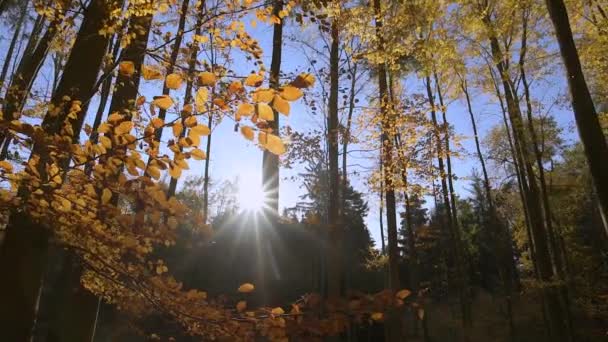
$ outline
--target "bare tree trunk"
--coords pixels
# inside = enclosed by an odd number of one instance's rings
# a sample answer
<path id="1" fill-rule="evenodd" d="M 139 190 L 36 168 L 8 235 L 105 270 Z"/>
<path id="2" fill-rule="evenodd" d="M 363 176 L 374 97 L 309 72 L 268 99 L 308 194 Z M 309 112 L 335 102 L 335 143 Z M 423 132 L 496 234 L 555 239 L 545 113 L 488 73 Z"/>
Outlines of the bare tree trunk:
<path id="1" fill-rule="evenodd" d="M 520 165 L 522 169 L 522 183 L 529 211 L 531 227 L 531 231 L 536 253 L 536 262 L 538 266 L 539 280 L 543 282 L 551 282 L 554 276 L 552 260 L 547 240 L 547 228 L 543 218 L 538 185 L 535 178 L 528 149 L 529 143 L 523 127 L 523 122 L 518 98 L 511 86 L 508 71 L 505 64 L 503 55 L 497 37 L 490 35 L 490 41 L 491 51 L 502 80 L 506 102 L 513 132 L 513 137 L 516 151 L 520 158 Z M 557 341 L 567 341 L 571 340 L 565 327 L 567 323 L 567 318 L 561 305 L 559 291 L 553 288 L 543 288 L 542 292 L 546 308 L 550 336 Z M 488 28 L 492 29 L 491 20 L 486 14 L 483 19 Z"/>
<path id="2" fill-rule="evenodd" d="M 461 239 L 460 232 L 457 222 L 457 217 L 454 212 L 456 205 L 453 193 L 453 186 L 448 186 L 449 176 L 446 172 L 443 157 L 443 146 L 448 147 L 445 140 L 441 139 L 440 129 L 436 115 L 434 96 L 432 91 L 430 75 L 425 80 L 428 99 L 431 107 L 431 119 L 434 127 L 441 184 L 445 212 L 450 239 L 455 260 L 456 280 L 461 312 L 461 318 L 463 326 L 464 340 L 468 341 L 470 337 L 470 331 L 472 323 L 471 318 L 471 312 L 467 278 L 467 267 L 465 267 L 464 252 Z M 444 102 L 441 97 L 440 103 Z"/>
<path id="3" fill-rule="evenodd" d="M 580 138 L 583 144 L 585 152 L 601 207 L 604 223 L 608 215 L 608 163 L 604 160 L 608 154 L 608 146 L 600 125 L 596 110 L 583 74 L 576 46 L 573 39 L 566 7 L 563 0 L 546 0 L 546 5 L 555 30 L 557 40 L 566 70 L 571 96 L 572 104 Z M 608 227 L 604 226 L 606 232 L 608 235 Z"/>
<path id="4" fill-rule="evenodd" d="M 396 201 L 391 170 L 393 163 L 393 138 L 391 138 L 391 132 L 394 126 L 393 119 L 390 112 L 390 103 L 386 65 L 382 61 L 377 67 L 378 76 L 379 94 L 378 100 L 381 107 L 382 128 L 381 143 L 383 148 L 382 157 L 383 166 L 386 165 L 384 174 L 388 240 L 389 276 L 389 286 L 391 290 L 397 291 L 401 288 L 399 273 L 399 264 L 398 239 L 396 213 Z M 396 310 L 391 310 L 390 317 L 387 322 L 387 341 L 392 342 L 402 341 L 402 324 L 401 319 L 397 314 Z M 380 52 L 384 50 L 384 40 L 382 36 L 382 12 L 380 0 L 374 0 L 373 4 L 374 8 L 375 18 L 376 36 L 379 42 L 378 47 Z"/>
<path id="5" fill-rule="evenodd" d="M 27 15 L 27 8 L 30 1 L 24 0 L 22 4 L 21 9 L 20 16 L 15 26 L 14 33 L 8 48 L 0 76 L 0 91 L 1 91 L 5 83 L 7 75 L 12 58 L 15 46 L 21 35 L 21 30 L 24 22 Z"/>
<path id="6" fill-rule="evenodd" d="M 3 122 L 10 121 L 22 111 L 36 76 L 45 59 L 52 40 L 60 23 L 58 19 L 54 19 L 50 24 L 42 38 L 38 42 L 33 52 L 29 53 L 27 48 L 12 79 L 5 95 L 3 111 Z M 65 11 L 63 2 L 58 2 L 56 11 L 61 12 Z M 0 132 L 0 141 L 4 141 L 7 136 L 5 132 Z"/>
<path id="7" fill-rule="evenodd" d="M 265 194 L 267 216 L 275 221 L 279 214 L 278 208 L 279 202 L 279 160 L 277 155 L 265 150 L 263 154 L 262 179 L 262 184 Z M 283 38 L 283 19 L 273 25 L 273 33 L 272 54 L 270 74 L 270 88 L 277 89 L 280 84 L 280 78 Z M 280 134 L 279 116 L 278 112 L 273 109 L 274 115 L 274 121 L 269 122 L 269 126 L 276 135 Z M 280 12 L 283 8 L 283 0 L 274 0 L 273 11 L 273 15 L 278 17 Z"/>
<path id="8" fill-rule="evenodd" d="M 196 66 L 198 53 L 200 49 L 198 42 L 194 41 L 190 47 L 191 50 L 188 62 L 188 69 L 187 74 L 188 78 L 185 91 L 184 100 L 184 104 L 191 104 L 193 98 L 192 94 L 195 77 Z M 202 22 L 205 12 L 203 9 L 204 2 L 201 2 L 197 9 L 197 18 L 194 35 L 197 36 L 201 35 L 202 27 Z M 168 192 L 168 196 L 170 197 L 175 195 L 178 179 L 171 178 Z M 211 135 L 209 135 L 207 139 L 207 150 L 206 154 L 207 158 L 205 166 L 205 180 L 208 176 L 208 161 L 210 150 L 210 145 Z M 207 190 L 204 191 L 205 203 L 203 211 L 205 221 L 207 217 L 208 197 Z M 184 125 L 185 117 L 182 117 L 182 124 L 183 128 L 179 138 L 185 137 L 186 131 L 186 126 Z M 211 128 L 212 121 L 210 119 L 207 126 Z M 214 64 L 212 60 L 212 65 Z"/>
<path id="9" fill-rule="evenodd" d="M 572 336 L 573 331 L 568 290 L 565 283 L 568 277 L 564 266 L 565 260 L 565 252 L 557 241 L 559 238 L 553 226 L 553 215 L 551 209 L 546 181 L 545 172 L 542 157 L 542 153 L 539 147 L 538 139 L 535 127 L 533 121 L 533 115 L 529 84 L 527 80 L 525 66 L 525 59 L 527 51 L 527 28 L 528 16 L 524 8 L 522 15 L 522 31 L 521 48 L 519 64 L 521 79 L 524 89 L 524 96 L 526 104 L 528 129 L 539 175 L 540 186 L 540 190 L 550 246 L 552 252 L 554 267 L 559 279 L 563 283 L 557 286 L 562 298 L 562 302 L 567 319 L 568 336 Z M 530 176 L 535 178 L 535 175 Z"/>
<path id="10" fill-rule="evenodd" d="M 339 70 L 339 37 L 338 24 L 334 19 L 331 25 L 330 71 L 330 87 L 327 124 L 328 130 L 329 187 L 328 220 L 329 253 L 328 274 L 328 297 L 339 297 L 341 293 L 342 272 L 341 267 L 342 223 L 340 217 L 340 194 L 339 189 L 340 179 L 338 161 L 338 122 Z"/>
<path id="11" fill-rule="evenodd" d="M 168 75 L 173 73 L 175 69 L 181 46 L 184 34 L 185 23 L 189 5 L 189 0 L 183 0 L 182 2 L 180 18 L 178 24 L 174 43 L 172 49 L 168 64 L 166 70 L 166 74 Z M 161 127 L 155 131 L 155 141 L 160 142 L 162 137 L 163 127 Z M 170 95 L 170 89 L 167 84 L 166 79 L 163 86 L 162 95 Z M 161 109 L 158 114 L 158 118 L 164 120 L 166 116 L 166 109 Z"/>
<path id="12" fill-rule="evenodd" d="M 512 341 L 515 337 L 515 328 L 512 310 L 513 272 L 515 269 L 513 251 L 511 245 L 511 238 L 507 228 L 499 219 L 495 206 L 485 161 L 481 150 L 476 121 L 473 112 L 467 85 L 466 79 L 462 78 L 461 86 L 465 97 L 474 135 L 476 150 L 480 165 L 482 169 L 484 187 L 489 210 L 490 220 L 489 225 L 495 228 L 495 250 L 497 254 L 496 264 L 502 276 L 506 300 L 507 312 L 509 323 L 509 327 Z"/>
<path id="13" fill-rule="evenodd" d="M 49 233 L 45 227 L 35 223 L 24 212 L 16 212 L 11 215 L 7 228 L 6 239 L 0 251 L 0 267 L 13 277 L 11 281 L 1 282 L 0 289 L 0 300 L 3 304 L 0 308 L 0 333 L 5 341 L 28 341 L 35 313 L 35 305 L 47 256 Z M 46 115 L 42 123 L 42 127 L 47 135 L 59 134 L 67 117 L 71 105 L 65 102 L 64 97 L 83 101 L 83 109 L 76 118 L 68 121 L 76 135 L 72 138 L 75 142 L 82 126 L 86 110 L 86 104 L 96 91 L 93 89 L 109 39 L 98 34 L 110 12 L 106 1 L 93 0 L 87 9 L 73 49 L 65 69 L 64 75 L 52 100 L 57 108 L 64 108 L 56 115 Z M 75 324 L 62 331 L 56 331 L 62 340 L 88 340 L 85 336 L 90 332 L 88 316 L 83 313 L 69 324 Z M 79 308 L 90 299 L 95 304 L 95 297 L 80 288 L 76 288 L 77 296 L 71 295 L 70 299 L 78 300 L 65 303 L 66 308 Z M 48 145 L 39 143 L 34 145 L 33 154 L 41 156 L 41 170 L 45 167 Z M 72 339 L 67 336 L 81 336 Z M 44 176 L 44 169 L 40 173 Z"/>

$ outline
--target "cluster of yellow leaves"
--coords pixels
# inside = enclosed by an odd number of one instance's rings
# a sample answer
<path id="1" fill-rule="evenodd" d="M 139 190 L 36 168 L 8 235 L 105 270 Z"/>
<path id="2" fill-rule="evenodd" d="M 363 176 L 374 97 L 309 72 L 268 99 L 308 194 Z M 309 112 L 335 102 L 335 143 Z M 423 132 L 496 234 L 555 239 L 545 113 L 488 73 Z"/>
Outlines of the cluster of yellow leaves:
<path id="1" fill-rule="evenodd" d="M 258 142 L 261 147 L 275 154 L 280 155 L 286 152 L 284 144 L 280 137 L 274 134 L 268 123 L 275 121 L 275 112 L 288 116 L 291 108 L 290 102 L 297 101 L 304 95 L 302 89 L 312 87 L 315 81 L 314 77 L 310 74 L 301 74 L 292 82 L 277 89 L 262 87 L 265 78 L 261 74 L 254 73 L 246 77 L 243 83 L 248 87 L 255 88 L 251 93 L 250 99 L 239 104 L 235 113 L 235 121 L 240 122 L 243 117 L 248 117 L 258 130 Z M 242 135 L 248 140 L 253 141 L 255 138 L 255 129 L 251 126 L 242 125 L 240 130 Z"/>

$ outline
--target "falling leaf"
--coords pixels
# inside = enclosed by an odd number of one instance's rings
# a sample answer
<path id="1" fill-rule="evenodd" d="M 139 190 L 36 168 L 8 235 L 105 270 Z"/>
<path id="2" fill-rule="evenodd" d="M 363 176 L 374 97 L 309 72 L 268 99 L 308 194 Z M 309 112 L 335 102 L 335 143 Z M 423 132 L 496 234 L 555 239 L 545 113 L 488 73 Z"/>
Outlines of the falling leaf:
<path id="1" fill-rule="evenodd" d="M 257 107 L 258 111 L 258 116 L 262 119 L 268 121 L 274 121 L 274 114 L 272 109 L 268 104 L 264 103 L 258 103 Z"/>
<path id="2" fill-rule="evenodd" d="M 289 115 L 290 111 L 290 104 L 280 96 L 279 95 L 275 95 L 272 103 L 274 108 L 280 113 L 284 114 L 285 115 Z"/>
<path id="3" fill-rule="evenodd" d="M 236 308 L 238 312 L 242 312 L 247 308 L 247 304 L 246 301 L 239 301 L 236 306 Z"/>
<path id="4" fill-rule="evenodd" d="M 182 84 L 183 80 L 181 76 L 178 74 L 174 73 L 167 75 L 165 82 L 166 82 L 166 86 L 170 89 L 176 90 L 180 88 Z"/>
<path id="5" fill-rule="evenodd" d="M 283 309 L 284 308 L 278 307 L 271 309 L 271 314 L 276 315 L 283 315 L 285 313 Z"/>
<path id="6" fill-rule="evenodd" d="M 375 312 L 371 314 L 371 319 L 375 321 L 379 321 L 383 319 L 384 316 L 383 313 L 379 312 Z"/>
<path id="7" fill-rule="evenodd" d="M 247 139 L 251 141 L 254 139 L 254 132 L 252 128 L 248 126 L 242 126 L 240 129 L 242 135 Z"/>
<path id="8" fill-rule="evenodd" d="M 249 283 L 245 283 L 240 286 L 239 287 L 237 290 L 239 293 L 248 293 L 252 292 L 255 288 L 253 284 Z"/>
<path id="9" fill-rule="evenodd" d="M 410 296 L 411 293 L 412 292 L 406 289 L 402 289 L 396 293 L 396 297 L 402 300 Z"/>
<path id="10" fill-rule="evenodd" d="M 119 63 L 119 73 L 124 76 L 129 77 L 130 77 L 134 74 L 135 70 L 135 66 L 133 62 L 131 61 L 124 61 Z"/>

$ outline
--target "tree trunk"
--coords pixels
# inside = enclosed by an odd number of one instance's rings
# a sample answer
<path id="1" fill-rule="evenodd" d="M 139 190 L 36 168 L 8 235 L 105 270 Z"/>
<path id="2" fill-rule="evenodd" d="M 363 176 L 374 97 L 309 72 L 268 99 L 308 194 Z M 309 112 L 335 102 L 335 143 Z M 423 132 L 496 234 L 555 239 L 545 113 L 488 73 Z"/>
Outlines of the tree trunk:
<path id="1" fill-rule="evenodd" d="M 389 288 L 393 291 L 399 291 L 401 286 L 400 282 L 398 258 L 399 258 L 396 212 L 396 201 L 391 170 L 393 163 L 393 138 L 391 138 L 391 132 L 394 126 L 392 115 L 389 110 L 390 100 L 388 92 L 387 75 L 386 65 L 382 61 L 377 65 L 379 92 L 378 100 L 380 105 L 382 131 L 381 137 L 382 153 L 382 161 L 385 166 L 384 178 L 388 237 Z M 388 329 L 387 341 L 392 342 L 402 341 L 402 322 L 396 310 L 391 310 L 387 325 Z M 375 18 L 376 36 L 379 42 L 378 47 L 380 51 L 384 51 L 384 40 L 382 36 L 382 12 L 380 0 L 374 0 L 373 4 L 374 8 Z"/>
<path id="2" fill-rule="evenodd" d="M 490 41 L 491 51 L 501 78 L 509 116 L 512 124 L 513 136 L 516 154 L 520 156 L 520 164 L 522 172 L 522 183 L 529 211 L 531 231 L 536 253 L 536 262 L 538 267 L 539 281 L 547 283 L 553 281 L 554 274 L 550 251 L 547 241 L 547 229 L 542 212 L 539 190 L 533 170 L 528 148 L 529 142 L 524 130 L 522 117 L 518 98 L 511 86 L 510 78 L 498 40 L 496 36 L 490 35 Z M 556 341 L 567 341 L 571 340 L 565 328 L 567 319 L 560 302 L 559 290 L 553 288 L 543 288 L 542 291 L 546 308 L 547 317 L 549 325 L 548 329 L 551 337 Z M 492 29 L 491 19 L 486 15 L 484 21 L 488 28 Z"/>
<path id="3" fill-rule="evenodd" d="M 550 246 L 552 252 L 554 267 L 559 279 L 563 283 L 557 286 L 561 296 L 562 302 L 567 319 L 568 336 L 572 336 L 572 323 L 568 290 L 565 282 L 568 276 L 565 269 L 565 252 L 557 241 L 559 238 L 553 226 L 553 216 L 549 199 L 548 191 L 542 157 L 542 153 L 539 147 L 539 141 L 533 121 L 533 114 L 529 84 L 526 77 L 525 60 L 527 49 L 527 23 L 528 17 L 524 9 L 522 17 L 522 33 L 521 48 L 519 64 L 521 79 L 523 86 L 527 112 L 527 123 L 539 177 L 543 211 L 545 219 Z M 530 176 L 535 178 L 535 175 Z"/>
<path id="4" fill-rule="evenodd" d="M 605 223 L 608 216 L 608 163 L 604 160 L 608 154 L 608 146 L 600 125 L 596 110 L 583 74 L 576 46 L 574 42 L 566 8 L 563 0 L 545 0 L 552 21 L 567 75 L 571 96 L 572 104 L 580 138 L 583 144 L 585 152 L 601 207 Z M 607 235 L 608 227 L 605 227 Z"/>
<path id="5" fill-rule="evenodd" d="M 189 0 L 183 0 L 182 2 L 180 18 L 178 24 L 174 43 L 172 49 L 168 65 L 166 69 L 166 75 L 172 74 L 174 72 L 177 61 L 179 54 L 184 34 L 185 23 L 189 5 Z M 155 131 L 155 141 L 160 142 L 162 137 L 163 127 L 161 127 Z M 166 79 L 163 86 L 162 95 L 170 95 L 170 88 L 167 86 Z M 166 109 L 161 109 L 158 114 L 158 118 L 164 120 L 166 116 Z"/>
<path id="6" fill-rule="evenodd" d="M 193 98 L 192 94 L 195 77 L 196 66 L 198 53 L 200 49 L 199 43 L 193 40 L 192 44 L 190 47 L 191 50 L 188 62 L 187 81 L 184 98 L 184 104 L 191 104 Z M 202 27 L 202 22 L 204 18 L 205 11 L 203 11 L 203 2 L 201 2 L 197 9 L 197 18 L 194 35 L 197 36 L 201 35 Z M 168 193 L 168 198 L 175 195 L 178 179 L 171 178 Z M 211 135 L 209 135 L 207 141 L 208 146 L 206 155 L 207 157 L 205 170 L 208 174 L 208 161 L 210 150 L 210 141 Z M 183 128 L 179 138 L 185 137 L 186 133 L 185 118 L 182 118 L 182 124 Z M 204 207 L 204 218 L 207 219 L 207 204 Z M 211 121 L 207 127 L 211 128 Z M 205 174 L 205 179 L 209 175 Z M 204 200 L 208 202 L 208 199 Z"/>
<path id="7" fill-rule="evenodd" d="M 500 271 L 502 277 L 506 300 L 507 312 L 511 337 L 512 341 L 515 337 L 515 329 L 512 311 L 513 273 L 515 269 L 513 251 L 511 245 L 511 238 L 507 227 L 500 220 L 495 206 L 485 161 L 483 154 L 481 150 L 476 121 L 473 112 L 467 85 L 466 79 L 462 79 L 461 88 L 465 97 L 473 131 L 477 154 L 482 171 L 484 188 L 488 205 L 490 219 L 488 223 L 490 227 L 495 227 L 494 236 L 495 234 L 494 243 L 497 256 L 495 263 Z"/>
<path id="8" fill-rule="evenodd" d="M 10 216 L 6 231 L 6 239 L 0 251 L 0 267 L 8 274 L 14 274 L 12 281 L 0 282 L 0 300 L 3 304 L 0 308 L 0 333 L 5 341 L 27 341 L 30 335 L 35 313 L 35 304 L 47 256 L 49 233 L 44 226 L 35 223 L 24 213 L 15 212 Z M 52 101 L 55 106 L 64 109 L 56 115 L 46 115 L 42 123 L 42 127 L 48 136 L 59 134 L 66 119 L 71 105 L 63 100 L 67 95 L 73 100 L 79 99 L 83 102 L 82 110 L 76 118 L 68 121 L 76 135 L 71 138 L 75 142 L 82 126 L 88 101 L 95 93 L 94 86 L 109 39 L 97 34 L 110 14 L 107 1 L 93 0 L 85 12 L 85 15 L 62 79 Z M 82 321 L 70 322 L 79 328 L 69 327 L 75 331 L 69 333 L 83 333 L 76 340 L 86 340 L 91 327 L 85 315 L 81 315 Z M 45 160 L 47 146 L 40 146 L 46 144 L 34 144 L 33 154 L 39 154 Z M 67 302 L 64 309 L 82 309 L 82 302 Z M 76 291 L 87 297 L 96 306 L 96 298 L 79 287 Z M 44 162 L 39 166 L 44 169 Z"/>
<path id="9" fill-rule="evenodd" d="M 21 7 L 21 11 L 20 16 L 16 24 L 12 39 L 9 45 L 2 69 L 0 73 L 0 91 L 1 91 L 5 83 L 7 75 L 12 58 L 15 46 L 21 35 L 21 30 L 24 22 L 27 15 L 27 9 L 29 1 L 24 0 Z"/>
<path id="10" fill-rule="evenodd" d="M 340 196 L 339 189 L 340 179 L 338 165 L 338 125 L 339 69 L 339 36 L 338 25 L 335 18 L 331 25 L 330 71 L 330 86 L 327 123 L 328 135 L 329 182 L 328 221 L 329 254 L 328 273 L 328 297 L 333 298 L 339 297 L 341 293 L 341 265 L 342 223 L 340 217 Z"/>
<path id="11" fill-rule="evenodd" d="M 445 214 L 447 217 L 447 224 L 455 262 L 456 280 L 461 312 L 461 318 L 463 326 L 464 340 L 467 341 L 470 339 L 470 331 L 472 323 L 471 316 L 471 312 L 467 278 L 467 267 L 465 267 L 464 252 L 460 234 L 460 230 L 457 221 L 457 217 L 454 211 L 456 207 L 453 185 L 447 185 L 451 175 L 446 173 L 443 157 L 443 146 L 449 149 L 449 143 L 442 139 L 440 133 L 441 129 L 437 120 L 433 93 L 432 91 L 430 75 L 425 80 L 428 99 L 431 107 L 431 117 L 434 128 L 437 148 L 437 156 L 438 160 Z M 440 96 L 440 104 L 443 109 L 443 99 Z M 447 171 L 451 172 L 451 161 Z M 445 121 L 445 111 L 443 110 L 445 123 L 447 126 L 447 121 Z M 446 132 L 446 139 L 450 138 Z"/>
<path id="12" fill-rule="evenodd" d="M 58 19 L 54 19 L 50 24 L 42 38 L 38 42 L 33 52 L 29 53 L 27 48 L 12 79 L 5 95 L 3 111 L 3 120 L 5 123 L 15 118 L 22 111 L 36 76 L 45 59 L 52 40 L 60 23 Z M 55 9 L 60 12 L 64 10 L 62 3 L 57 3 L 58 9 Z M 4 141 L 7 136 L 3 131 L 0 135 L 0 141 Z"/>
<path id="13" fill-rule="evenodd" d="M 263 153 L 262 180 L 266 203 L 265 204 L 267 215 L 275 221 L 279 214 L 278 208 L 279 202 L 279 160 L 277 155 L 265 150 Z M 280 83 L 280 75 L 282 54 L 283 36 L 283 18 L 278 23 L 273 24 L 273 33 L 272 54 L 270 74 L 270 88 L 277 89 Z M 269 122 L 269 128 L 272 129 L 273 134 L 279 135 L 279 115 L 277 111 L 273 109 L 274 115 L 274 121 Z M 279 17 L 279 13 L 283 8 L 283 0 L 274 0 L 273 11 L 274 16 Z"/>

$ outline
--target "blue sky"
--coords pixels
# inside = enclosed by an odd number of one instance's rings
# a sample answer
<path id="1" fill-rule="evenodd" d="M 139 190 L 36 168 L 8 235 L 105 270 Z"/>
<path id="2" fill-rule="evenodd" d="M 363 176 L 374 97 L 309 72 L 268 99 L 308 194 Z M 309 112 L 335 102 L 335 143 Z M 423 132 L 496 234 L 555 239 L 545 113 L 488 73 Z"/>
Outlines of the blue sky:
<path id="1" fill-rule="evenodd" d="M 211 179 L 216 183 L 238 177 L 244 182 L 261 182 L 262 151 L 253 143 L 246 141 L 238 132 L 234 132 L 234 122 L 230 119 L 225 119 L 213 132 L 210 171 Z M 464 155 L 453 162 L 454 171 L 459 179 L 455 184 L 458 194 L 466 197 L 468 186 L 466 178 L 477 165 L 477 159 L 471 154 L 475 152 L 468 112 L 462 100 L 451 101 L 448 110 L 448 118 L 455 128 L 456 133 L 465 137 L 462 143 L 464 150 L 470 157 Z M 366 185 L 366 179 L 368 172 L 364 169 L 372 166 L 377 157 L 368 153 L 350 154 L 351 163 L 355 162 L 363 166 L 358 176 L 352 176 L 351 181 L 356 189 L 364 194 L 369 203 L 370 211 L 367 221 L 369 230 L 378 245 L 380 237 L 378 221 L 378 195 L 369 191 Z M 473 90 L 473 105 L 482 137 L 489 128 L 501 122 L 501 112 L 494 99 Z M 298 131 L 306 131 L 320 127 L 324 119 L 321 114 L 313 115 L 311 111 L 301 101 L 292 104 L 290 117 L 281 116 L 281 125 L 288 125 Z M 547 100 L 565 94 L 566 87 L 562 70 L 558 67 L 554 73 L 533 88 L 533 97 Z M 308 63 L 302 52 L 302 47 L 285 38 L 282 62 L 282 71 L 289 73 L 306 71 Z M 297 181 L 284 180 L 290 176 L 296 175 L 299 169 L 290 170 L 281 170 L 280 208 L 293 206 L 303 193 Z M 264 51 L 263 59 L 266 65 L 270 66 L 272 28 L 265 24 L 259 23 L 257 28 L 248 30 L 253 37 L 258 39 Z M 555 107 L 551 113 L 565 130 L 567 139 L 571 141 L 576 140 L 577 135 L 574 129 L 573 116 L 569 109 Z M 48 58 L 45 65 L 41 70 L 34 89 L 39 91 L 47 89 L 52 76 L 52 65 Z M 162 92 L 162 81 L 143 81 L 140 92 L 149 99 Z M 231 68 L 239 75 L 245 75 L 254 69 L 253 63 L 248 62 L 237 53 Z M 310 37 L 310 31 L 304 31 L 289 21 L 285 36 L 293 36 L 303 39 Z M 424 93 L 421 83 L 413 76 L 404 81 L 409 93 Z M 191 170 L 183 175 L 199 176 L 203 175 L 203 162 L 191 162 Z M 0 33 L 2 37 L 0 44 L 1 51 L 6 51 L 11 37 L 5 28 Z M 91 123 L 98 104 L 97 98 L 91 102 L 87 122 Z M 375 92 L 375 84 L 369 83 L 364 93 Z M 177 99 L 183 99 L 183 90 L 172 95 Z M 365 96 L 360 96 L 360 105 L 364 106 L 367 102 Z"/>

